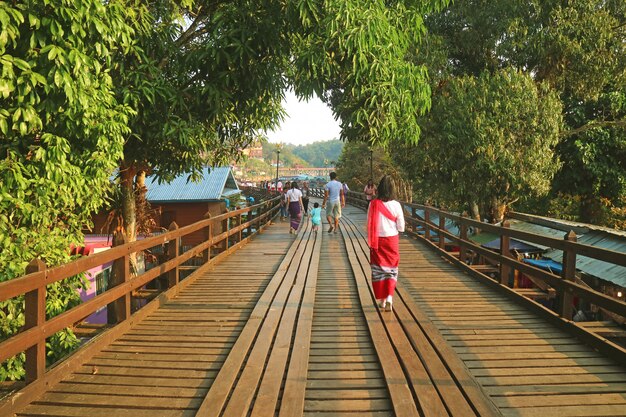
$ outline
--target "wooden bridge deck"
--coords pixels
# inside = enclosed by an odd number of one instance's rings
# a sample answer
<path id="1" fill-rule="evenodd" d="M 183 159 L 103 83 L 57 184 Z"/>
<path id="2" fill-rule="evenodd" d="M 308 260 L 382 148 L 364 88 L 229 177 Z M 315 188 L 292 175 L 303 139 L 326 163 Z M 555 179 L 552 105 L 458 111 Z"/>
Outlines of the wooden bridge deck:
<path id="1" fill-rule="evenodd" d="M 143 320 L 133 324 L 129 331 L 85 360 L 84 364 L 17 414 L 21 416 L 310 416 L 330 417 L 341 416 L 626 416 L 626 370 L 529 310 L 507 300 L 491 288 L 473 280 L 417 241 L 405 238 L 401 244 L 400 282 L 393 313 L 381 312 L 374 306 L 369 281 L 368 251 L 363 231 L 364 214 L 360 209 L 346 208 L 340 234 L 312 233 L 308 222 L 296 237 L 287 233 L 288 224 L 277 224 L 207 272 Z"/>

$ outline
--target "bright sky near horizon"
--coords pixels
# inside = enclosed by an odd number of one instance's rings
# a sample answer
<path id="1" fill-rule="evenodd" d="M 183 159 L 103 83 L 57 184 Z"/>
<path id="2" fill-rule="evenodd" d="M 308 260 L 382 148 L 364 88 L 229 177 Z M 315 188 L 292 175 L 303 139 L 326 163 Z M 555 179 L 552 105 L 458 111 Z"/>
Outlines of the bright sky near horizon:
<path id="1" fill-rule="evenodd" d="M 288 143 L 296 145 L 304 145 L 319 141 L 325 141 L 335 139 L 339 139 L 340 133 L 339 122 L 334 119 L 331 111 L 319 98 L 315 97 L 308 101 L 300 101 L 292 91 L 288 91 L 285 95 L 285 99 L 283 105 L 287 113 L 285 119 L 277 130 L 266 133 L 270 143 Z"/>

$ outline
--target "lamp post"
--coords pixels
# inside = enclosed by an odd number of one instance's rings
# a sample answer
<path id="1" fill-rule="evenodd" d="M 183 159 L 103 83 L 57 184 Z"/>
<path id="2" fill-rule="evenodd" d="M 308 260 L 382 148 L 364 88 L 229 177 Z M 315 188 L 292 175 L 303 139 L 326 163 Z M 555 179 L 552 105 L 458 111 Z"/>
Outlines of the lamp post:
<path id="1" fill-rule="evenodd" d="M 374 180 L 373 179 L 373 151 L 371 147 L 370 149 L 370 179 Z"/>
<path id="2" fill-rule="evenodd" d="M 277 148 L 277 155 L 276 172 L 275 189 L 278 194 L 278 185 L 279 167 L 280 149 Z"/>

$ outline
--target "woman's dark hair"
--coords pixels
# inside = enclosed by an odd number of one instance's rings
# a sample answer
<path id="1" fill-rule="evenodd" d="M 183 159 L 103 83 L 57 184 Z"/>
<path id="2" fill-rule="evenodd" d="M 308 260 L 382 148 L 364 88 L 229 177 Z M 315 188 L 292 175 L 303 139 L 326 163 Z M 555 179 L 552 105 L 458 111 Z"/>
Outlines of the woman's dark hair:
<path id="1" fill-rule="evenodd" d="M 392 179 L 388 174 L 382 177 L 377 189 L 378 198 L 383 201 L 388 201 L 396 199 L 396 193 L 394 181 Z"/>
<path id="2" fill-rule="evenodd" d="M 299 188 L 297 182 L 295 181 L 294 180 L 291 184 L 291 188 L 293 189 L 297 189 Z"/>
<path id="3" fill-rule="evenodd" d="M 319 207 L 319 203 L 315 202 L 314 204 L 314 208 L 318 208 Z"/>
<path id="4" fill-rule="evenodd" d="M 370 186 L 374 186 L 373 178 L 372 180 L 371 177 L 368 181 L 367 185 L 368 187 Z"/>

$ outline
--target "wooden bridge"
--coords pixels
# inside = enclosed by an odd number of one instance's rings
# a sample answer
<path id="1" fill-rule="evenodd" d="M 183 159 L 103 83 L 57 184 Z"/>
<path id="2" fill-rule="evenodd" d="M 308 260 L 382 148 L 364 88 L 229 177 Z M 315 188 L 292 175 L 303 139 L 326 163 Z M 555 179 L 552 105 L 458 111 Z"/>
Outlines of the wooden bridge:
<path id="1" fill-rule="evenodd" d="M 0 284 L 0 301 L 25 294 L 27 319 L 24 331 L 0 343 L 0 361 L 25 351 L 27 362 L 27 385 L 7 394 L 0 404 L 0 416 L 321 416 L 626 416 L 626 349 L 527 298 L 461 261 L 469 252 L 483 250 L 463 241 L 467 219 L 460 219 L 461 237 L 448 236 L 431 221 L 410 217 L 410 232 L 401 239 L 400 277 L 393 312 L 381 312 L 375 305 L 369 283 L 369 254 L 364 229 L 365 215 L 357 200 L 345 208 L 339 233 L 312 232 L 310 222 L 304 222 L 296 235 L 288 234 L 288 224 L 276 220 L 276 199 L 179 229 L 174 225 L 169 233 L 86 257 L 68 266 L 46 270 L 44 265 L 34 262 L 28 276 Z M 117 285 L 91 300 L 47 321 L 42 310 L 45 286 L 113 258 L 117 260 Z M 106 305 L 115 311 L 117 324 L 102 329 L 66 360 L 45 368 L 45 339 L 62 328 L 77 326 L 85 316 Z M 567 267 L 562 278 L 536 270 L 530 271 L 558 290 L 560 298 L 581 295 L 622 316 L 626 305 L 567 280 Z M 127 260 L 130 253 L 165 244 L 168 256 L 157 268 L 131 278 Z M 626 254 L 591 249 L 565 241 L 570 263 L 577 252 L 625 265 Z M 132 299 L 144 295 L 146 283 L 158 278 L 168 287 L 145 306 L 134 311 Z M 181 235 L 206 230 L 207 241 L 182 255 L 178 251 Z M 503 254 L 485 253 L 498 261 L 495 269 L 528 268 Z M 182 281 L 178 274 L 192 257 L 201 257 L 205 263 Z M 461 250 L 451 254 L 444 251 L 446 237 L 459 242 Z M 517 232 L 504 230 L 502 240 Z"/>

